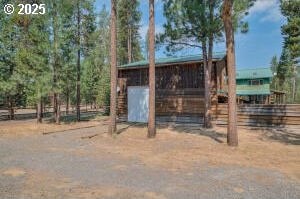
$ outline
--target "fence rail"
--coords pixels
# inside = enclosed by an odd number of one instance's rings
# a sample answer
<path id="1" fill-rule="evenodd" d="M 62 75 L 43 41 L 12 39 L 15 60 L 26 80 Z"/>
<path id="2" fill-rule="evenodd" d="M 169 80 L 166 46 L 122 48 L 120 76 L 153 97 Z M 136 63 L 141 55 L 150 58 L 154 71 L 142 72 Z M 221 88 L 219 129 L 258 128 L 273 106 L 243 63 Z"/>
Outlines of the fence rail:
<path id="1" fill-rule="evenodd" d="M 244 104 L 242 105 L 238 105 L 237 111 L 238 121 L 238 126 L 259 126 L 263 127 L 276 126 L 284 127 L 285 126 L 289 126 L 300 127 L 300 104 L 275 105 L 252 105 L 254 104 L 248 105 Z M 216 125 L 227 125 L 228 117 L 228 108 L 227 104 L 218 104 L 218 106 L 215 115 Z"/>
<path id="2" fill-rule="evenodd" d="M 14 120 L 34 119 L 37 118 L 37 113 L 35 112 L 30 112 L 26 113 L 15 113 L 14 116 Z M 10 115 L 7 113 L 0 113 L 0 121 L 5 121 L 10 120 Z M 77 112 L 74 110 L 70 110 L 68 115 L 66 112 L 67 111 L 60 111 L 61 116 L 73 115 Z M 54 111 L 46 111 L 48 112 L 43 112 L 43 118 L 45 118 L 52 117 L 54 113 L 52 112 Z M 102 111 L 98 110 L 87 110 L 83 109 L 82 108 L 81 113 L 98 113 Z"/>

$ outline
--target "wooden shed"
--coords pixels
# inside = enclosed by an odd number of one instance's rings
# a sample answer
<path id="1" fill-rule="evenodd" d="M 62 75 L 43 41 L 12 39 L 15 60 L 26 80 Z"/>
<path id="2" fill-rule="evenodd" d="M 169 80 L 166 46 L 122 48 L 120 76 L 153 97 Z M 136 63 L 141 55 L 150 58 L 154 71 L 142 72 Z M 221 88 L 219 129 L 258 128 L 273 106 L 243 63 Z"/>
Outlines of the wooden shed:
<path id="1" fill-rule="evenodd" d="M 165 58 L 156 60 L 156 118 L 159 120 L 186 121 L 201 122 L 204 112 L 204 72 L 202 56 L 198 55 L 193 56 Z M 132 102 L 128 100 L 138 100 L 142 94 L 135 96 L 128 96 L 129 90 L 133 90 L 135 88 L 143 88 L 147 89 L 148 83 L 148 79 L 149 61 L 140 61 L 118 67 L 118 97 L 117 101 L 118 105 L 118 113 L 119 117 L 127 120 L 130 110 L 128 110 L 130 107 L 137 108 L 142 104 L 139 102 Z M 226 85 L 226 58 L 225 54 L 220 53 L 213 55 L 213 64 L 211 76 L 211 84 L 212 106 L 216 106 L 218 98 L 218 91 L 222 91 Z M 143 113 L 147 119 L 147 113 Z M 147 90 L 143 93 L 147 94 Z"/>

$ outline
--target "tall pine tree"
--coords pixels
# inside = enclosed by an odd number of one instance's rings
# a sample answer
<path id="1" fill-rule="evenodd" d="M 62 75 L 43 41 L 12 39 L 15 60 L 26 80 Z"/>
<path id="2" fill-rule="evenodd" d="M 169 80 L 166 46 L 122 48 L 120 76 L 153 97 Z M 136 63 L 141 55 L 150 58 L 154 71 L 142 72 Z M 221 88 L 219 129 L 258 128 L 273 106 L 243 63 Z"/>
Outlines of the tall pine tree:
<path id="1" fill-rule="evenodd" d="M 9 113 L 9 118 L 14 120 L 14 107 L 16 106 L 17 100 L 16 100 L 18 93 L 23 93 L 22 85 L 22 81 L 18 73 L 16 65 L 17 43 L 16 39 L 19 34 L 18 30 L 15 25 L 16 25 L 16 20 L 17 14 L 8 15 L 3 12 L 0 12 L 0 72 L 0 95 L 3 100 L 5 105 L 8 109 Z M 2 7 L 9 2 L 8 1 L 1 1 L 0 5 Z"/>
<path id="2" fill-rule="evenodd" d="M 89 51 L 86 56 L 83 63 L 83 73 L 82 88 L 84 101 L 97 107 L 99 104 L 102 108 L 104 105 L 108 105 L 107 96 L 109 96 L 109 66 L 108 62 L 109 52 L 109 14 L 104 5 L 100 12 L 99 18 L 98 27 L 95 31 L 90 38 L 90 44 Z"/>
<path id="3" fill-rule="evenodd" d="M 140 27 L 141 16 L 141 12 L 139 9 L 139 0 L 118 0 L 117 5 L 117 10 L 118 16 L 117 14 L 118 46 L 118 64 L 120 65 L 132 62 L 141 60 L 143 58 L 140 43 L 141 38 L 138 31 Z"/>
<path id="4" fill-rule="evenodd" d="M 300 50 L 300 1 L 285 1 L 281 0 L 281 13 L 285 16 L 287 20 L 287 24 L 282 26 L 282 33 L 284 36 L 284 45 L 282 55 L 281 64 L 279 69 L 288 70 L 288 68 L 291 68 L 291 77 L 290 82 L 291 86 L 289 90 L 290 90 L 289 98 L 290 102 L 295 103 L 297 93 L 297 89 L 299 82 L 297 82 L 297 65 L 299 64 Z M 288 78 L 290 74 L 286 74 L 286 78 Z M 279 71 L 280 74 L 283 71 Z M 291 60 L 286 60 L 289 58 Z M 286 55 L 289 54 L 289 56 Z"/>
<path id="5" fill-rule="evenodd" d="M 16 26 L 19 30 L 19 35 L 17 38 L 17 42 L 16 65 L 18 72 L 24 86 L 27 98 L 27 105 L 35 105 L 37 109 L 37 122 L 42 122 L 42 110 L 43 100 L 48 94 L 50 90 L 49 84 L 51 86 L 50 79 L 51 75 L 50 71 L 49 62 L 49 28 L 48 19 L 47 15 L 37 16 L 39 15 L 24 15 L 26 16 L 17 15 L 15 19 L 17 22 Z M 37 0 L 33 3 L 42 3 L 42 1 Z"/>

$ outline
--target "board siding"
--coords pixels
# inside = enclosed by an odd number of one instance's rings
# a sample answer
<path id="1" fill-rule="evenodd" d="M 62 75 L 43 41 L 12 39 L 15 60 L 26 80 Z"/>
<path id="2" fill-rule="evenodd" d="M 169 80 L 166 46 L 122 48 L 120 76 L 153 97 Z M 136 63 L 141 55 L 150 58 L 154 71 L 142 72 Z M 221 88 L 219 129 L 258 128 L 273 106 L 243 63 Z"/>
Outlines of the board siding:
<path id="1" fill-rule="evenodd" d="M 193 64 L 177 65 L 175 64 L 156 68 L 156 116 L 202 116 L 204 112 L 204 74 L 203 65 L 200 63 L 195 63 Z M 126 116 L 128 112 L 127 107 L 127 86 L 147 86 L 149 81 L 148 76 L 148 68 L 119 70 L 118 75 L 118 85 L 120 89 L 118 96 L 118 116 Z M 216 91 L 220 84 L 217 80 L 218 74 L 222 69 L 219 70 L 219 67 L 225 67 L 224 60 L 213 63 L 212 74 L 212 100 L 216 99 Z M 212 102 L 213 106 L 216 103 Z"/>
<path id="2" fill-rule="evenodd" d="M 238 126 L 262 126 L 266 127 L 271 126 L 293 126 L 299 128 L 300 126 L 300 104 L 278 105 L 265 105 L 261 104 L 253 105 L 249 104 L 249 105 L 244 104 L 242 105 L 238 105 L 237 113 L 238 117 Z M 215 114 L 216 118 L 216 125 L 227 125 L 228 115 L 228 111 L 227 104 L 218 104 L 218 109 Z"/>

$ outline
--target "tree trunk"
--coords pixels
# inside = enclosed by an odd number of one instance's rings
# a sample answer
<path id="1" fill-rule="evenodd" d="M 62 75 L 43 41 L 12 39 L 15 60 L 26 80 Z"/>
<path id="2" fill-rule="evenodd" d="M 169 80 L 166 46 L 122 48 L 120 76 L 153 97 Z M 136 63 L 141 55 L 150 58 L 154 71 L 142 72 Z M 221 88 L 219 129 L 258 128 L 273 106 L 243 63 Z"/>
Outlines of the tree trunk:
<path id="1" fill-rule="evenodd" d="M 210 128 L 212 127 L 211 118 L 212 120 L 211 111 L 212 91 L 212 85 L 211 87 L 212 77 L 211 77 L 213 62 L 213 36 L 212 34 L 209 38 L 208 45 L 208 66 L 207 64 L 208 70 L 207 68 L 208 76 L 208 87 L 209 95 L 207 105 L 207 109 L 208 111 L 207 116 L 208 120 L 207 121 L 206 128 Z"/>
<path id="2" fill-rule="evenodd" d="M 227 142 L 229 146 L 236 146 L 238 145 L 237 122 L 236 99 L 236 73 L 235 58 L 234 35 L 232 20 L 232 14 L 233 0 L 224 0 L 223 11 L 222 15 L 225 31 L 226 40 L 227 56 L 228 79 L 228 121 L 227 138 Z"/>
<path id="3" fill-rule="evenodd" d="M 131 33 L 132 35 L 131 31 L 131 27 L 129 27 L 128 32 L 128 63 L 131 63 L 132 61 L 132 43 L 131 38 L 132 37 Z"/>
<path id="4" fill-rule="evenodd" d="M 212 81 L 211 74 L 213 63 L 213 32 L 209 31 L 208 36 L 208 47 L 207 66 L 206 74 L 207 76 L 207 82 L 206 86 L 207 88 L 206 104 L 206 111 L 205 115 L 206 123 L 205 121 L 206 128 L 210 128 L 212 127 L 211 118 L 211 108 L 212 94 L 211 79 Z M 214 23 L 214 12 L 215 2 L 216 1 L 212 0 L 209 3 L 209 23 L 212 24 Z"/>
<path id="5" fill-rule="evenodd" d="M 110 98 L 110 119 L 109 134 L 112 135 L 116 132 L 116 108 L 117 80 L 117 70 L 116 66 L 117 62 L 117 48 L 116 44 L 117 40 L 116 27 L 116 0 L 111 0 L 111 22 L 110 26 L 111 30 L 111 79 Z"/>
<path id="6" fill-rule="evenodd" d="M 60 108 L 61 104 L 60 103 L 60 96 L 58 93 L 56 97 L 57 98 L 56 101 L 56 115 L 55 120 L 56 124 L 60 124 L 60 114 L 61 116 Z"/>
<path id="7" fill-rule="evenodd" d="M 42 123 L 42 98 L 40 98 L 37 103 L 37 123 Z"/>
<path id="8" fill-rule="evenodd" d="M 207 55 L 207 44 L 206 40 L 203 40 L 202 43 L 202 53 L 203 59 L 204 77 L 205 101 L 205 105 L 204 122 L 204 126 L 205 128 L 209 128 L 211 127 L 210 116 L 210 98 L 211 100 L 210 93 L 210 76 L 208 64 Z"/>
<path id="9" fill-rule="evenodd" d="M 70 114 L 69 113 L 69 108 L 70 98 L 69 94 L 70 96 L 69 91 L 70 93 L 69 88 L 67 88 L 66 99 L 66 115 Z"/>
<path id="10" fill-rule="evenodd" d="M 148 138 L 154 138 L 156 134 L 155 119 L 155 24 L 154 20 L 155 15 L 154 8 L 154 0 L 149 0 L 149 108 L 148 129 Z"/>
<path id="11" fill-rule="evenodd" d="M 14 120 L 15 119 L 14 108 L 14 101 L 12 96 L 10 95 L 8 98 L 8 102 L 9 116 L 9 120 Z"/>
<path id="12" fill-rule="evenodd" d="M 53 8 L 54 12 L 53 17 L 53 37 L 54 51 L 53 55 L 54 59 L 53 68 L 53 105 L 54 119 L 56 123 L 59 123 L 59 108 L 58 106 L 59 102 L 59 98 L 58 100 L 59 95 L 57 92 L 57 87 L 58 87 L 57 83 L 58 79 L 58 66 L 59 68 L 58 59 L 59 59 L 58 54 L 58 17 L 59 17 L 56 10 L 57 9 L 57 5 L 55 1 L 53 1 Z"/>
<path id="13" fill-rule="evenodd" d="M 54 121 L 56 121 L 57 115 L 57 96 L 56 95 L 58 94 L 54 93 L 53 96 L 53 111 Z"/>
<path id="14" fill-rule="evenodd" d="M 46 109 L 46 101 L 44 97 L 43 102 L 43 116 L 44 118 L 44 114 L 45 114 L 47 110 Z"/>
<path id="15" fill-rule="evenodd" d="M 45 98 L 41 97 L 41 116 L 43 119 L 44 115 L 44 111 L 45 113 L 44 108 L 44 99 Z"/>
<path id="16" fill-rule="evenodd" d="M 80 62 L 80 19 L 80 9 L 79 0 L 77 2 L 77 49 L 78 47 L 77 52 L 77 86 L 76 99 L 76 103 L 77 119 L 78 123 L 80 120 L 80 100 L 81 102 L 80 93 L 80 69 L 81 71 Z"/>
<path id="17" fill-rule="evenodd" d="M 297 69 L 296 64 L 293 68 L 293 79 L 292 94 L 292 102 L 295 103 L 296 97 L 296 85 L 297 71 L 296 73 Z"/>

